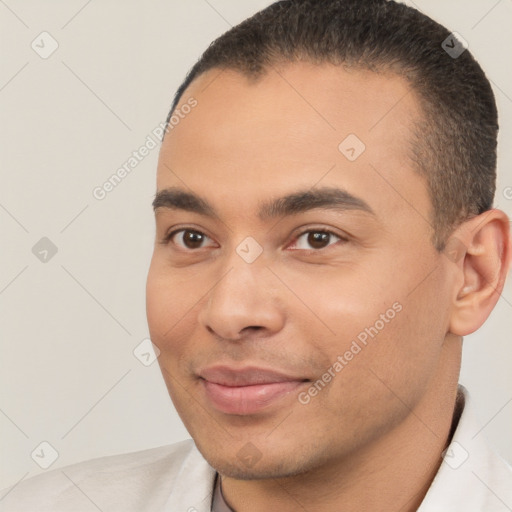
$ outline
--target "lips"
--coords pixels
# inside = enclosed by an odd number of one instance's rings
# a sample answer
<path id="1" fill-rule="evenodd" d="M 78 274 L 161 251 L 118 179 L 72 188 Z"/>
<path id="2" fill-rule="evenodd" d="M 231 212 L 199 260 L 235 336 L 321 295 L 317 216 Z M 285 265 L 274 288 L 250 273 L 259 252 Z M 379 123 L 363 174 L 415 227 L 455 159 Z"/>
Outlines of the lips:
<path id="1" fill-rule="evenodd" d="M 237 369 L 224 366 L 217 366 L 204 369 L 198 373 L 208 402 L 216 409 L 227 414 L 243 415 L 254 414 L 268 408 L 302 386 L 309 380 L 298 376 L 289 375 L 281 372 L 263 368 L 253 367 L 248 367 Z"/>

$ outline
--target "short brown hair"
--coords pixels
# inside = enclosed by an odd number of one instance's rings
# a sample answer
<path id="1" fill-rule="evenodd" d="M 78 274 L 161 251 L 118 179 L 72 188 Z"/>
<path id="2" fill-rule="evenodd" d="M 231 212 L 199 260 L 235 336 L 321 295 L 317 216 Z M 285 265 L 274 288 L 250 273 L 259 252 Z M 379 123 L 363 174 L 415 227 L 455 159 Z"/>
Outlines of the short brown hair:
<path id="1" fill-rule="evenodd" d="M 262 75 L 275 63 L 304 60 L 316 63 L 324 62 L 378 71 L 391 71 L 406 79 L 417 93 L 424 115 L 415 128 L 411 142 L 411 158 L 419 172 L 427 181 L 433 209 L 431 223 L 434 231 L 433 242 L 438 250 L 442 250 L 451 231 L 461 222 L 492 208 L 496 184 L 496 156 L 498 125 L 496 104 L 492 88 L 481 67 L 467 50 L 455 58 L 442 48 L 450 33 L 447 29 L 415 9 L 391 0 L 282 0 L 271 5 L 233 28 L 213 42 L 190 71 L 176 94 L 167 123 L 184 92 L 195 78 L 213 68 L 236 70 L 254 79 Z M 452 47 L 455 41 L 448 39 Z"/>

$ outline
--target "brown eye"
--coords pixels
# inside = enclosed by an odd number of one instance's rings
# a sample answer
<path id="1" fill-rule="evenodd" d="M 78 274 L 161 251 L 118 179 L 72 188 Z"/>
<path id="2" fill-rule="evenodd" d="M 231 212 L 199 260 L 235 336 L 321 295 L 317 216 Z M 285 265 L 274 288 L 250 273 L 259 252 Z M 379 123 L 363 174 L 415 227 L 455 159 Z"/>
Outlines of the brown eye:
<path id="1" fill-rule="evenodd" d="M 195 230 L 185 229 L 181 229 L 170 234 L 168 239 L 173 242 L 177 245 L 183 248 L 192 250 L 197 249 L 204 247 L 204 243 L 210 238 L 203 233 Z"/>
<path id="2" fill-rule="evenodd" d="M 200 247 L 204 240 L 204 235 L 198 232 L 190 231 L 185 231 L 182 238 L 183 242 L 186 247 L 191 249 L 195 249 Z"/>
<path id="3" fill-rule="evenodd" d="M 323 232 L 310 232 L 308 235 L 307 240 L 311 247 L 316 249 L 320 249 L 327 246 L 331 236 L 329 233 Z"/>
<path id="4" fill-rule="evenodd" d="M 339 241 L 345 240 L 340 236 L 332 232 L 323 230 L 310 230 L 304 232 L 297 237 L 292 248 L 292 249 L 311 250 L 321 250 Z"/>

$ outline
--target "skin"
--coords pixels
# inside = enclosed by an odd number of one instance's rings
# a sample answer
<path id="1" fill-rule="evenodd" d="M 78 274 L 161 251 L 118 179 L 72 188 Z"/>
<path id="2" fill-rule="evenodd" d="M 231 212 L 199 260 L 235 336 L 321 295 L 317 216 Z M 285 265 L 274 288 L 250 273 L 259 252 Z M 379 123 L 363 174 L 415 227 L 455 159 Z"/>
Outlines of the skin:
<path id="1" fill-rule="evenodd" d="M 147 283 L 147 312 L 152 342 L 161 350 L 159 362 L 169 393 L 183 421 L 204 457 L 222 476 L 223 494 L 237 512 L 276 510 L 361 511 L 416 511 L 434 477 L 449 439 L 460 365 L 462 337 L 477 329 L 487 318 L 499 297 L 510 261 L 510 239 L 506 214 L 494 209 L 459 225 L 447 247 L 460 249 L 456 258 L 436 250 L 432 244 L 431 203 L 425 181 L 415 172 L 409 155 L 412 126 L 422 116 L 415 93 L 399 76 L 296 62 L 270 70 L 258 82 L 236 72 L 213 70 L 197 78 L 183 95 L 182 105 L 192 96 L 199 104 L 164 138 L 158 166 L 157 191 L 175 187 L 195 193 L 212 205 L 219 218 L 170 207 L 156 208 L 156 241 Z M 198 372 L 215 364 L 263 366 L 309 380 L 256 414 L 229 414 L 218 410 L 209 400 Z M 304 190 L 318 190 L 335 186 L 364 201 L 373 210 L 320 208 L 276 218 L 260 218 L 259 203 Z M 350 348 L 352 341 L 397 302 L 402 308 L 306 405 L 297 399 Z M 352 163 L 337 148 L 351 132 L 364 142 L 366 150 Z M 246 263 L 235 250 L 250 235 L 264 250 L 254 262 Z M 198 248 L 183 241 L 183 231 L 164 243 L 165 234 L 181 228 L 203 232 Z M 327 229 L 335 234 L 322 245 L 307 235 Z M 257 454 L 252 464 L 239 455 L 240 450 Z"/>

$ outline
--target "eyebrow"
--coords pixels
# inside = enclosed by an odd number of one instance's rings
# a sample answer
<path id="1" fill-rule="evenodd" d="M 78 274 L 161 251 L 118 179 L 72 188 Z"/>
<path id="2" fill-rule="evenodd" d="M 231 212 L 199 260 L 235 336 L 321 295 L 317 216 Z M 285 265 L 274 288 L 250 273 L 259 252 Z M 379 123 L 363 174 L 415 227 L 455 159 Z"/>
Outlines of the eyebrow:
<path id="1" fill-rule="evenodd" d="M 301 190 L 279 198 L 264 201 L 259 205 L 258 216 L 262 221 L 297 214 L 316 209 L 335 210 L 343 211 L 356 210 L 375 215 L 371 207 L 362 199 L 357 197 L 342 189 L 334 187 L 325 187 L 316 189 Z M 153 204 L 154 211 L 163 208 L 188 211 L 216 219 L 220 219 L 218 212 L 207 200 L 194 193 L 175 187 L 171 187 L 157 192 Z"/>

